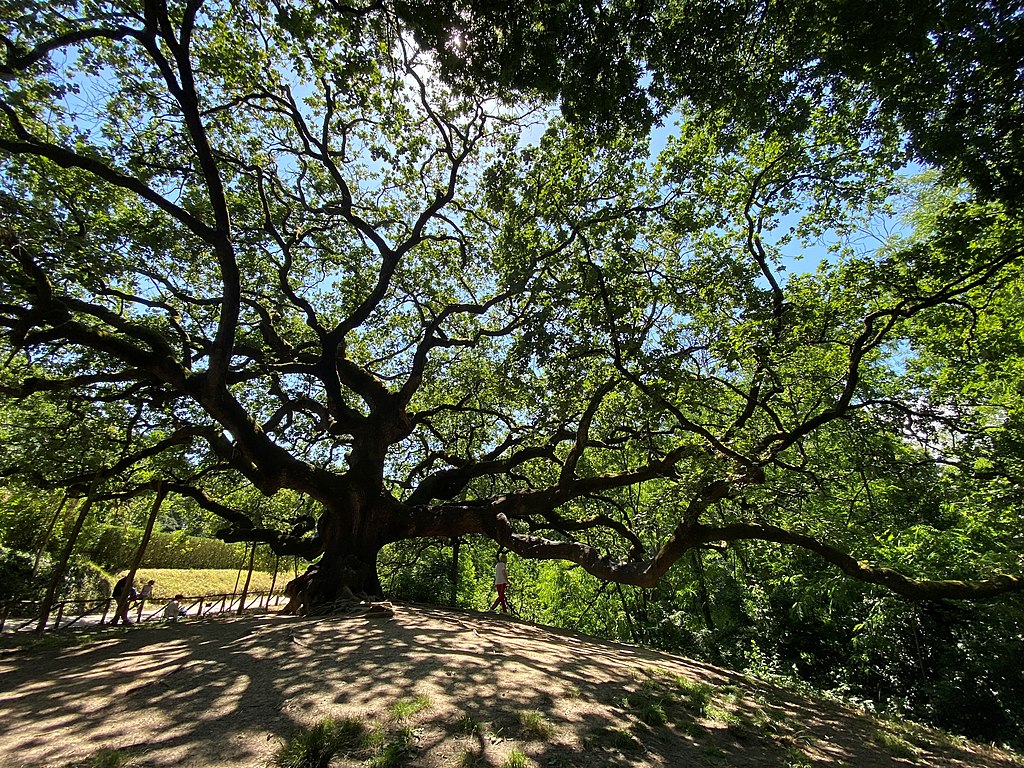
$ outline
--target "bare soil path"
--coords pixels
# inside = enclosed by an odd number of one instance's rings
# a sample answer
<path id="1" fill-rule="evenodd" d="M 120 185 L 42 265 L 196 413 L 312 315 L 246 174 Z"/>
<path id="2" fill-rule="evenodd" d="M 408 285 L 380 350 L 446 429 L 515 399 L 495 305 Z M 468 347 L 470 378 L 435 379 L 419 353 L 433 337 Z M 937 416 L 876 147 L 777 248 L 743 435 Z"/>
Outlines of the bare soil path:
<path id="1" fill-rule="evenodd" d="M 415 740 L 401 763 L 411 766 L 503 765 L 512 750 L 521 750 L 538 766 L 718 766 L 725 768 L 891 767 L 917 765 L 932 768 L 1020 768 L 1024 763 L 1011 754 L 948 739 L 926 729 L 882 723 L 856 711 L 675 656 L 566 633 L 499 616 L 399 605 L 393 618 L 360 616 L 311 619 L 273 615 L 213 618 L 113 632 L 88 645 L 46 653 L 17 651 L 0 655 L 0 766 L 70 766 L 110 749 L 124 750 L 134 765 L 147 767 L 240 768 L 266 765 L 284 738 L 324 717 L 353 718 L 385 735 L 401 731 Z M 332 766 L 356 766 L 368 759 L 365 753 L 338 757 Z M 394 705 L 418 697 L 419 712 L 399 716 Z"/>

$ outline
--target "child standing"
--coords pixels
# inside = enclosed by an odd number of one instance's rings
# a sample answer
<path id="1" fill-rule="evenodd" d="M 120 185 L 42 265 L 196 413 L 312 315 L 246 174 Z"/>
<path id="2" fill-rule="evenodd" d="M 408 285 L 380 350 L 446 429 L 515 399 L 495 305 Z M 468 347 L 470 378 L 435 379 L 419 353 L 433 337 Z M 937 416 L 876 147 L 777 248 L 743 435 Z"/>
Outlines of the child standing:
<path id="1" fill-rule="evenodd" d="M 491 605 L 489 610 L 493 610 L 500 604 L 502 613 L 508 613 L 508 607 L 505 594 L 508 583 L 506 556 L 502 554 L 498 556 L 495 568 L 495 575 L 494 582 L 497 592 L 497 597 Z"/>

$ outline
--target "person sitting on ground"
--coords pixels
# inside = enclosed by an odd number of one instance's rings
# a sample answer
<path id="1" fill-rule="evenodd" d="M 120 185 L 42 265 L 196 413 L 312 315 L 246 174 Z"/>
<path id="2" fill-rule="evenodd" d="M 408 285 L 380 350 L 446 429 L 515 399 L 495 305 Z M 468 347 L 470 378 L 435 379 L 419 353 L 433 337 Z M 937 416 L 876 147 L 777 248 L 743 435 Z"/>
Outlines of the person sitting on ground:
<path id="1" fill-rule="evenodd" d="M 174 596 L 173 600 L 167 603 L 163 611 L 163 617 L 168 620 L 175 621 L 182 617 L 187 616 L 186 611 L 180 606 L 180 601 L 184 599 L 183 595 L 179 594 Z"/>

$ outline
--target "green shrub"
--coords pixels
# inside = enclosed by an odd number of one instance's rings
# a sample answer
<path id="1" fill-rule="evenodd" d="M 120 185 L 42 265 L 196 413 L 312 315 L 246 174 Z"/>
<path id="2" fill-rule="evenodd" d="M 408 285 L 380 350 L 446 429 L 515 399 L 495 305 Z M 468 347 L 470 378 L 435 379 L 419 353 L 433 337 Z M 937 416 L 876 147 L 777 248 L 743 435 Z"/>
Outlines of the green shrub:
<path id="1" fill-rule="evenodd" d="M 378 731 L 365 744 L 375 753 L 364 763 L 370 768 L 396 768 L 405 764 L 414 756 L 416 749 L 416 738 L 413 729 L 405 726 L 396 730 L 386 732 Z"/>
<path id="2" fill-rule="evenodd" d="M 487 567 L 487 574 L 481 579 L 473 560 L 480 557 L 480 547 L 467 540 L 460 546 L 455 585 L 452 579 L 453 547 L 449 539 L 433 541 L 404 541 L 391 543 L 383 547 L 378 557 L 378 569 L 384 594 L 390 599 L 439 605 L 452 605 L 453 589 L 456 593 L 454 605 L 461 607 L 473 607 L 479 604 L 492 588 L 493 559 Z"/>
<path id="3" fill-rule="evenodd" d="M 360 744 L 365 728 L 359 721 L 346 719 L 339 722 L 331 718 L 324 718 L 307 729 L 301 730 L 291 737 L 276 753 L 272 762 L 278 768 L 326 768 L 336 754 L 357 748 Z"/>
<path id="4" fill-rule="evenodd" d="M 33 562 L 33 556 L 26 553 L 0 547 L 0 601 L 35 599 L 40 589 L 45 587 L 45 582 L 37 574 L 34 578 L 32 574 Z"/>
<path id="5" fill-rule="evenodd" d="M 55 495 L 48 495 L 8 487 L 0 490 L 0 544 L 7 548 L 24 552 L 35 552 L 43 542 L 43 538 L 58 502 Z"/>
<path id="6" fill-rule="evenodd" d="M 43 556 L 38 573 L 33 577 L 32 572 L 35 555 L 0 547 L 0 601 L 21 600 L 40 600 L 44 595 L 52 574 L 55 563 L 51 558 Z M 57 592 L 61 600 L 93 600 L 107 598 L 110 592 L 109 575 L 88 560 L 80 557 L 72 557 L 67 565 L 62 586 Z"/>
<path id="7" fill-rule="evenodd" d="M 62 588 L 58 592 L 60 599 L 69 600 L 92 600 L 105 599 L 110 596 L 112 577 L 100 567 L 86 558 L 77 556 L 70 560 L 65 574 Z"/>
<path id="8" fill-rule="evenodd" d="M 545 740 L 553 736 L 556 731 L 555 727 L 541 712 L 534 710 L 519 711 L 518 717 L 521 731 L 525 738 L 536 740 Z"/>
<path id="9" fill-rule="evenodd" d="M 917 759 L 917 751 L 912 745 L 899 735 L 882 729 L 877 729 L 873 735 L 873 740 L 884 748 L 894 757 L 914 761 Z"/>
<path id="10" fill-rule="evenodd" d="M 419 712 L 432 706 L 430 699 L 422 694 L 414 697 L 398 700 L 391 705 L 390 710 L 393 717 L 397 720 L 403 720 Z"/>
<path id="11" fill-rule="evenodd" d="M 406 601 L 445 605 L 450 604 L 452 591 L 451 568 L 451 549 L 443 541 L 426 543 L 414 542 L 398 542 L 388 545 L 381 551 L 378 561 L 379 570 L 385 594 L 391 599 Z"/>

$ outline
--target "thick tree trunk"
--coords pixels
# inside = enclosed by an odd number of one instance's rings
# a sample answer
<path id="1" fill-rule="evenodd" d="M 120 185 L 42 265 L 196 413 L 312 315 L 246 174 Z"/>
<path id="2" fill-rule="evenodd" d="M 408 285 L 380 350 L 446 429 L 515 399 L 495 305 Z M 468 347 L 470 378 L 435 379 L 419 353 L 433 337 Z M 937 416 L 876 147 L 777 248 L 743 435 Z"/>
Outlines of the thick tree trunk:
<path id="1" fill-rule="evenodd" d="M 284 611 L 290 613 L 324 613 L 340 610 L 360 600 L 373 600 L 382 598 L 382 590 L 377 571 L 377 557 L 381 547 L 389 540 L 385 537 L 395 516 L 384 500 L 366 504 L 362 494 L 352 493 L 348 495 L 349 505 L 332 505 L 326 508 L 318 523 L 323 553 L 319 560 L 290 582 L 285 589 L 285 594 L 290 600 Z"/>
<path id="2" fill-rule="evenodd" d="M 367 547 L 358 552 L 355 547 L 347 547 L 345 551 L 325 552 L 321 558 L 287 585 L 284 592 L 290 601 L 282 611 L 295 614 L 322 613 L 340 610 L 357 601 L 379 599 L 382 592 L 376 568 L 376 559 L 380 547 Z"/>

